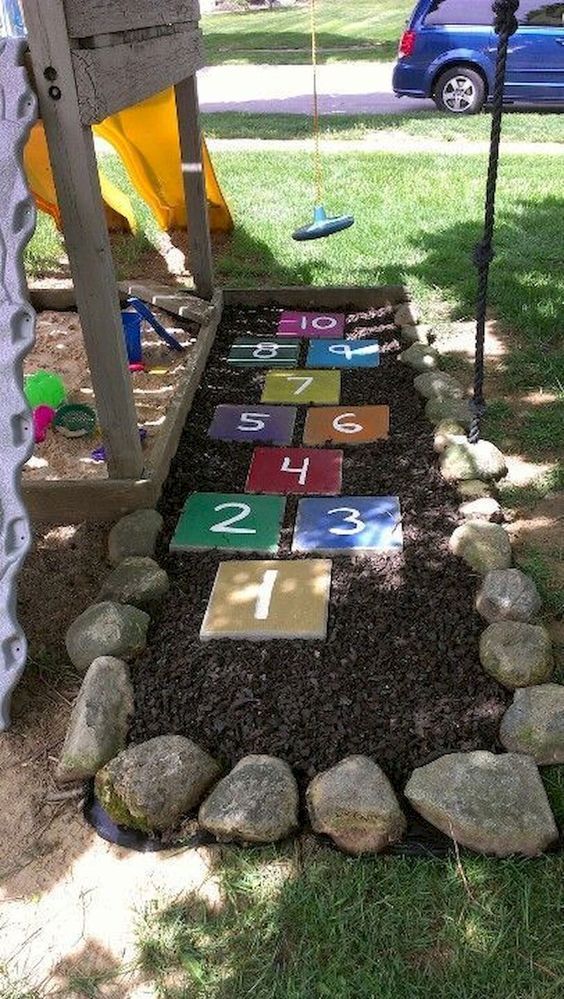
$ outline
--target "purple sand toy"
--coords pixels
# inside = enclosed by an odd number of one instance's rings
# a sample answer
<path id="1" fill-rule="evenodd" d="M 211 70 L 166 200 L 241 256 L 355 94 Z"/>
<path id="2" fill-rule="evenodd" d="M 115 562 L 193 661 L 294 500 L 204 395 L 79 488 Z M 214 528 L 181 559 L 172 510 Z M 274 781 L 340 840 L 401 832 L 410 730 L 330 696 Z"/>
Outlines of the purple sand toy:
<path id="1" fill-rule="evenodd" d="M 102 445 L 91 452 L 91 459 L 96 462 L 102 462 L 106 460 L 106 453 L 104 445 Z M 147 430 L 142 427 L 139 430 L 139 436 L 142 443 L 144 442 L 147 436 Z"/>

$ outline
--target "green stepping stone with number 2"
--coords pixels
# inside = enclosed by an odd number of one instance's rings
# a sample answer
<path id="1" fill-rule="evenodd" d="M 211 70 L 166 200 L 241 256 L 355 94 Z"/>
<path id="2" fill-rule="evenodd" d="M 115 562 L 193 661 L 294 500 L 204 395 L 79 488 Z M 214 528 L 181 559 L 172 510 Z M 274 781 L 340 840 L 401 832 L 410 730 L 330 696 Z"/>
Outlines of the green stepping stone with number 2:
<path id="1" fill-rule="evenodd" d="M 236 494 L 206 493 L 193 493 L 186 502 L 170 544 L 170 551 L 201 549 L 215 549 L 272 553 L 277 551 L 286 499 L 282 496 L 251 496 Z"/>

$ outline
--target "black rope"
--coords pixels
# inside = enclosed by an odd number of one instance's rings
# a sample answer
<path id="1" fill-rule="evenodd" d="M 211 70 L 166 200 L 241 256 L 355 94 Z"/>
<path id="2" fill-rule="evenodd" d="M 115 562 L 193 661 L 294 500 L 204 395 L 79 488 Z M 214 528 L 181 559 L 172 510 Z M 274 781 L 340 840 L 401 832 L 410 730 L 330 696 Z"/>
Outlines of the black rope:
<path id="1" fill-rule="evenodd" d="M 503 100 L 509 39 L 519 27 L 516 15 L 520 0 L 493 0 L 494 30 L 498 36 L 496 67 L 493 94 L 489 160 L 485 204 L 484 232 L 481 241 L 476 245 L 474 253 L 474 264 L 478 272 L 474 385 L 472 405 L 472 419 L 469 437 L 470 443 L 476 443 L 480 438 L 480 421 L 485 412 L 484 385 L 484 346 L 490 263 L 494 259 L 493 240 L 495 217 L 495 204 L 503 110 Z"/>

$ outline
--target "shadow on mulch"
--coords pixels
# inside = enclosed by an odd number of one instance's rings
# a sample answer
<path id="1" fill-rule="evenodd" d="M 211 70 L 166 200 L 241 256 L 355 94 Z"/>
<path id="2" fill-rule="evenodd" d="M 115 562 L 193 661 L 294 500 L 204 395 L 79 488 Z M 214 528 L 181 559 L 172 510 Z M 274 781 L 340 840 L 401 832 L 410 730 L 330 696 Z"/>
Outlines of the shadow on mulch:
<path id="1" fill-rule="evenodd" d="M 379 369 L 342 372 L 342 402 L 348 405 L 389 404 L 391 416 L 390 440 L 345 450 L 342 495 L 399 495 L 403 517 L 404 549 L 401 554 L 334 557 L 327 641 L 279 640 L 261 643 L 227 640 L 200 643 L 199 631 L 219 562 L 243 556 L 217 552 L 167 553 L 168 545 L 186 497 L 193 491 L 243 492 L 253 446 L 211 440 L 206 435 L 216 404 L 258 402 L 265 372 L 231 368 L 224 362 L 228 345 L 236 335 L 255 333 L 272 336 L 280 310 L 273 307 L 257 309 L 227 308 L 160 503 L 165 525 L 160 561 L 171 575 L 171 591 L 150 631 L 148 647 L 133 672 L 137 707 L 130 739 L 135 743 L 166 732 L 189 736 L 229 766 L 247 753 L 270 753 L 291 763 L 301 783 L 351 753 L 372 755 L 399 789 L 412 769 L 448 752 L 498 748 L 497 725 L 512 696 L 481 671 L 477 641 L 483 625 L 473 609 L 476 581 L 471 571 L 449 553 L 448 539 L 458 521 L 456 492 L 439 476 L 430 425 L 423 419 L 423 405 L 413 390 L 411 372 L 397 362 L 399 347 L 390 309 L 348 313 L 346 336 L 356 338 L 377 334 L 383 350 Z M 289 559 L 297 500 L 288 498 L 280 557 Z M 306 407 L 300 408 L 294 441 L 300 443 Z"/>

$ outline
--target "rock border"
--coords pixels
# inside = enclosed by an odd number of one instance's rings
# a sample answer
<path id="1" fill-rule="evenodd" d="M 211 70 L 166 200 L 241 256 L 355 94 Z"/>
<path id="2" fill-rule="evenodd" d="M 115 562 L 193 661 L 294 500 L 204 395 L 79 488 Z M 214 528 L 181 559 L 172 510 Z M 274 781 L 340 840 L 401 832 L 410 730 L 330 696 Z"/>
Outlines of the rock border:
<path id="1" fill-rule="evenodd" d="M 416 389 L 426 401 L 425 415 L 434 426 L 434 446 L 442 475 L 459 491 L 461 522 L 449 540 L 450 550 L 468 564 L 479 579 L 475 607 L 484 619 L 481 665 L 502 684 L 516 691 L 515 701 L 501 720 L 501 741 L 509 750 L 498 754 L 481 751 L 448 754 L 413 771 L 403 791 L 411 806 L 435 828 L 458 844 L 481 854 L 502 857 L 516 854 L 536 856 L 555 843 L 559 835 L 537 766 L 564 761 L 564 720 L 555 736 L 547 703 L 553 690 L 557 709 L 564 701 L 564 686 L 551 683 L 550 639 L 539 621 L 542 605 L 533 579 L 512 566 L 511 541 L 503 525 L 509 519 L 499 503 L 495 483 L 508 472 L 503 454 L 487 440 L 471 446 L 466 433 L 471 414 L 465 387 L 440 369 L 440 351 L 433 345 L 433 328 L 419 324 L 419 309 L 409 300 L 397 307 L 394 317 L 404 349 L 397 360 L 412 370 Z M 130 663 L 143 649 L 147 627 L 140 627 L 132 643 L 131 628 L 141 613 L 146 620 L 168 588 L 168 577 L 153 559 L 163 520 L 155 510 L 141 510 L 120 519 L 110 531 L 108 557 L 112 569 L 96 600 L 69 628 L 75 665 L 87 671 L 73 710 L 56 775 L 61 784 L 92 777 L 113 822 L 151 836 L 170 830 L 151 809 L 174 771 L 182 775 L 182 796 L 198 819 L 196 828 L 219 841 L 253 845 L 277 842 L 299 831 L 299 793 L 289 764 L 270 756 L 244 756 L 227 774 L 202 748 L 183 737 L 170 734 L 127 748 L 125 724 L 132 711 Z M 345 758 L 311 780 L 304 795 L 310 828 L 350 855 L 376 854 L 405 839 L 407 824 L 399 799 L 376 760 L 360 755 Z M 99 607 L 114 621 L 124 617 L 123 655 L 119 652 L 121 635 L 112 635 L 109 649 L 105 627 L 99 636 L 90 629 L 82 644 L 75 639 L 83 618 L 88 627 Z M 545 661 L 523 673 L 523 643 L 529 635 L 545 651 Z M 185 820 L 185 809 L 166 802 L 163 810 Z M 97 711 L 85 711 L 91 689 L 96 691 Z M 128 586 L 121 590 L 114 581 L 122 566 Z M 115 675 L 121 676 L 123 695 L 115 687 Z M 513 646 L 520 660 L 518 670 L 511 658 Z M 529 702 L 534 710 L 534 720 L 525 715 Z M 104 697 L 103 678 L 113 685 Z M 492 630 L 501 640 L 492 648 Z M 476 804 L 484 822 L 475 821 Z M 90 659 L 99 639 L 99 653 Z M 152 753 L 149 741 L 160 744 Z M 527 837 L 521 831 L 526 816 Z M 127 592 L 127 604 L 118 599 Z M 137 594 L 135 572 L 140 574 Z"/>

